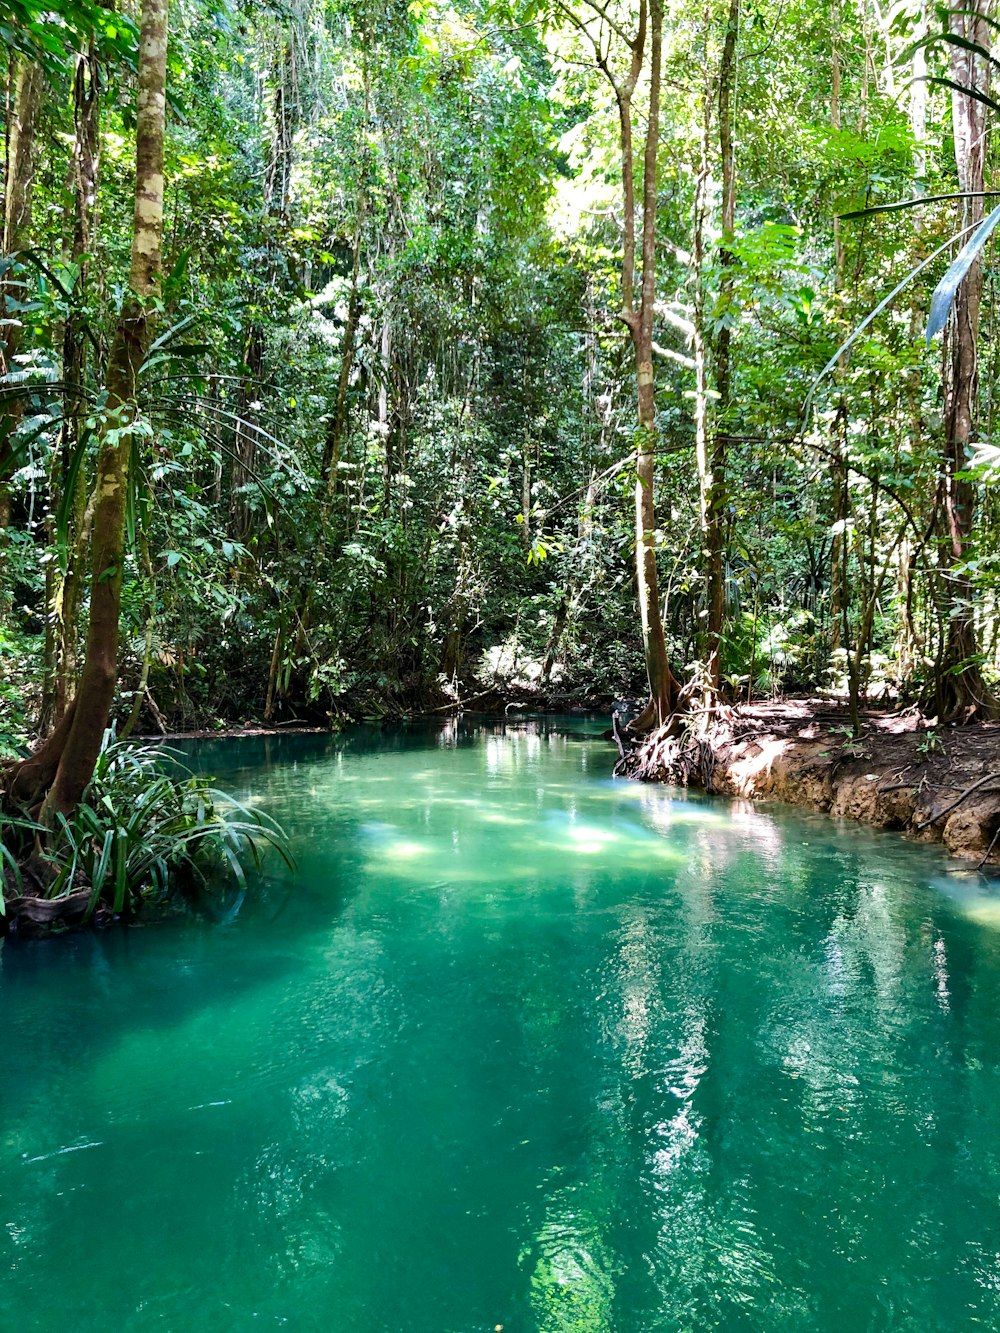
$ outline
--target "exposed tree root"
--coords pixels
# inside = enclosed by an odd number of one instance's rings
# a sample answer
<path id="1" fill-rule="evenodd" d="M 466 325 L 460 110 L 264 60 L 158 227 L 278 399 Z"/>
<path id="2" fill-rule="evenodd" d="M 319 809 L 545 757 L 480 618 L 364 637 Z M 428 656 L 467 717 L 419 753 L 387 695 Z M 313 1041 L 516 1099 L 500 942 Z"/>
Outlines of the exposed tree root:
<path id="1" fill-rule="evenodd" d="M 864 714 L 861 737 L 844 738 L 851 725 L 847 710 L 828 701 L 796 699 L 732 710 L 714 707 L 709 717 L 697 709 L 630 746 L 627 731 L 621 735 L 615 775 L 700 788 L 708 792 L 752 798 L 770 798 L 905 832 L 925 841 L 942 841 L 954 855 L 983 863 L 1000 863 L 1000 777 L 995 760 L 1000 743 L 1000 723 L 936 729 L 915 714 Z"/>
<path id="2" fill-rule="evenodd" d="M 38 805 L 49 789 L 55 777 L 75 715 L 76 705 L 75 700 L 66 710 L 58 725 L 36 751 L 26 758 L 8 763 L 0 770 L 0 808 L 4 805 L 29 809 Z"/>
<path id="3" fill-rule="evenodd" d="M 5 916 L 0 922 L 10 934 L 26 938 L 38 938 L 60 929 L 76 929 L 88 923 L 88 912 L 91 896 L 90 889 L 81 889 L 58 898 L 49 899 L 28 895 L 7 899 L 5 903 Z"/>

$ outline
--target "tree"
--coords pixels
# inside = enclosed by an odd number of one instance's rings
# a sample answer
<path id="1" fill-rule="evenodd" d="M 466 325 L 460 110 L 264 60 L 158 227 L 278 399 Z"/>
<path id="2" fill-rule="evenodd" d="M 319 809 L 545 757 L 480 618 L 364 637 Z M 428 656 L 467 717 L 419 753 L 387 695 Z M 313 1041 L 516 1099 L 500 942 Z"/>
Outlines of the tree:
<path id="1" fill-rule="evenodd" d="M 637 414 L 635 457 L 635 564 L 643 646 L 649 692 L 648 705 L 630 725 L 637 732 L 666 724 L 677 708 L 680 689 L 669 664 L 661 615 L 657 568 L 657 531 L 654 482 L 657 430 L 655 377 L 653 363 L 653 324 L 656 299 L 656 224 L 663 20 L 663 0 L 640 0 L 636 33 L 627 35 L 596 0 L 585 0 L 581 13 L 560 1 L 559 8 L 593 48 L 595 64 L 613 90 L 618 112 L 621 159 L 622 209 L 621 318 L 628 328 L 634 353 Z M 637 162 L 633 133 L 634 95 L 648 61 L 649 88 L 639 205 L 636 188 Z M 616 40 L 625 45 L 630 57 L 625 75 L 614 73 L 611 53 Z M 638 305 L 636 301 L 637 206 L 641 217 L 641 273 Z"/>
<path id="2" fill-rule="evenodd" d="M 75 699 L 47 743 L 12 774 L 9 787 L 14 797 L 36 799 L 45 791 L 43 813 L 48 817 L 73 810 L 91 777 L 108 724 L 118 678 L 118 644 L 131 456 L 142 430 L 137 403 L 138 377 L 152 340 L 155 298 L 160 284 L 163 226 L 163 146 L 166 102 L 167 0 L 143 0 L 137 90 L 135 183 L 129 295 L 123 306 L 108 360 L 103 432 L 95 491 L 92 540 L 89 626 L 81 678 Z"/>
<path id="3" fill-rule="evenodd" d="M 939 550 L 939 571 L 943 586 L 941 612 L 944 622 L 935 674 L 934 707 L 942 721 L 994 715 L 1000 707 L 983 680 L 974 608 L 975 596 L 972 580 L 962 564 L 974 526 L 975 488 L 968 474 L 969 450 L 978 414 L 979 365 L 983 270 L 977 255 L 957 292 L 949 331 L 951 344 L 944 427 L 945 443 L 939 498 L 940 524 L 943 530 Z M 965 228 L 983 223 L 984 213 L 987 107 L 981 98 L 989 96 L 990 28 L 984 0 L 976 0 L 968 9 L 951 12 L 948 31 L 963 44 L 951 44 L 951 77 L 957 86 L 951 92 L 954 149 L 959 188 L 966 195 L 960 211 Z"/>

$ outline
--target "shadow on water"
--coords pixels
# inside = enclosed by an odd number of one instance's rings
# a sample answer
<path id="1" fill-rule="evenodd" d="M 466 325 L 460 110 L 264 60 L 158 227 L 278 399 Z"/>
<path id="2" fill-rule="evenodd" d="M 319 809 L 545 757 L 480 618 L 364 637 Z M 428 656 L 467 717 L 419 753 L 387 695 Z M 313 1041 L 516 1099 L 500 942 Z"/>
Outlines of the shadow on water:
<path id="1" fill-rule="evenodd" d="M 321 761 L 337 754 L 359 756 L 404 753 L 432 745 L 444 748 L 480 744 L 484 738 L 521 734 L 563 737 L 572 741 L 588 742 L 602 739 L 610 723 L 602 714 L 581 714 L 568 718 L 560 715 L 515 713 L 509 716 L 466 713 L 459 716 L 440 717 L 426 716 L 410 720 L 352 725 L 336 733 L 290 733 L 173 740 L 170 745 L 182 754 L 196 771 L 219 774 L 246 769 L 257 772 L 280 764 Z M 609 742 L 608 755 L 616 753 Z"/>

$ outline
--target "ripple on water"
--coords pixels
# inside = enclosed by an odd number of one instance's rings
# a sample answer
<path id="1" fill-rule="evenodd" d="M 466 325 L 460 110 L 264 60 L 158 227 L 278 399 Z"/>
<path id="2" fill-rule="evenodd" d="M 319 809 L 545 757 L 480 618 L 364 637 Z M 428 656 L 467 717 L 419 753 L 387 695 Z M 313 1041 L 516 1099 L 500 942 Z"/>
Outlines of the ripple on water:
<path id="1" fill-rule="evenodd" d="M 0 951 L 5 1050 L 0 1139 L 0 1313 L 4 1328 L 90 1331 L 275 1327 L 376 1333 L 636 1333 L 909 1330 L 931 1333 L 995 1326 L 1000 1277 L 1000 1159 L 995 1120 L 1000 1098 L 1000 914 L 989 886 L 950 874 L 941 852 L 808 816 L 605 780 L 613 749 L 533 730 L 454 724 L 441 740 L 352 734 L 204 751 L 224 784 L 229 753 L 234 787 L 289 822 L 300 866 L 286 899 L 277 869 L 270 898 L 226 927 L 162 928 Z M 118 1245 L 112 1281 L 103 1250 Z"/>

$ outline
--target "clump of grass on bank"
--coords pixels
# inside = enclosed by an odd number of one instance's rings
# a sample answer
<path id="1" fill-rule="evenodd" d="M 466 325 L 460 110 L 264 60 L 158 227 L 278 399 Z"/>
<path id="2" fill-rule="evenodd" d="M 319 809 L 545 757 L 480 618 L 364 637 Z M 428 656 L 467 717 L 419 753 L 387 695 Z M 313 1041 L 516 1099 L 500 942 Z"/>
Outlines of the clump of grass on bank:
<path id="1" fill-rule="evenodd" d="M 98 916 L 133 917 L 143 908 L 179 901 L 204 904 L 248 889 L 248 874 L 259 872 L 266 849 L 272 848 L 290 868 L 293 864 L 286 835 L 278 823 L 264 813 L 251 810 L 183 767 L 177 754 L 166 748 L 118 741 L 109 730 L 84 799 L 68 818 L 60 814 L 49 829 L 24 813 L 8 818 L 0 831 L 6 907 L 0 899 L 0 910 L 43 917 L 54 924 L 81 924 Z M 54 904 L 38 912 L 38 901 Z M 66 903 L 65 916 L 58 911 L 58 903 Z"/>

